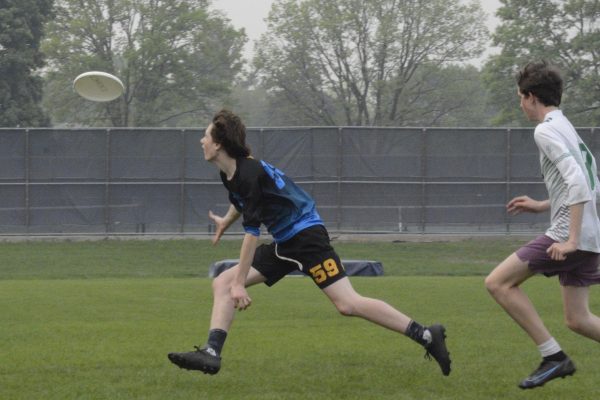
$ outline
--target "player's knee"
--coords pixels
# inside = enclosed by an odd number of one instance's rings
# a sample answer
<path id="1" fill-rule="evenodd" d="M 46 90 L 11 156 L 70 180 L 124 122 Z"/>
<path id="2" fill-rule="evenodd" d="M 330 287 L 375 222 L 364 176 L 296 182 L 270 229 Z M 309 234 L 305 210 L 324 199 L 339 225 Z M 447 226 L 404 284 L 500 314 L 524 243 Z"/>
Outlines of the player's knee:
<path id="1" fill-rule="evenodd" d="M 356 310 L 354 306 L 351 302 L 345 301 L 340 301 L 334 303 L 337 310 L 342 316 L 352 316 L 356 315 Z"/>
<path id="2" fill-rule="evenodd" d="M 584 330 L 585 322 L 585 318 L 583 318 L 577 315 L 570 314 L 566 314 L 564 320 L 565 324 L 568 328 L 574 332 L 579 333 L 583 332 Z"/>
<path id="3" fill-rule="evenodd" d="M 491 295 L 495 297 L 501 290 L 501 285 L 499 285 L 497 281 L 490 275 L 488 275 L 485 279 L 484 283 L 487 290 Z"/>
<path id="4" fill-rule="evenodd" d="M 221 290 L 220 289 L 222 286 L 222 278 L 219 274 L 219 276 L 215 277 L 212 282 L 212 287 L 213 293 L 216 293 Z"/>
<path id="5" fill-rule="evenodd" d="M 223 293 L 227 294 L 229 293 L 230 283 L 230 279 L 228 279 L 228 274 L 224 273 L 222 273 L 212 280 L 212 289 L 214 294 L 217 295 Z"/>

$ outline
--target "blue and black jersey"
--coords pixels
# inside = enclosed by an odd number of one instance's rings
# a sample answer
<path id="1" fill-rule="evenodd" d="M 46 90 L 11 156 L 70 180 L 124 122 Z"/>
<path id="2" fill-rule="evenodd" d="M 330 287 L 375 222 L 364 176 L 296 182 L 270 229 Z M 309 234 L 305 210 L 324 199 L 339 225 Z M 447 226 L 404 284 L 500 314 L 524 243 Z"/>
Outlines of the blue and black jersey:
<path id="1" fill-rule="evenodd" d="M 220 174 L 222 182 L 229 192 L 229 200 L 243 217 L 242 222 L 245 232 L 256 236 L 260 236 L 260 225 L 264 224 L 277 243 L 284 242 L 306 228 L 316 225 L 323 225 L 323 221 L 317 212 L 314 200 L 281 171 L 264 161 L 251 158 L 237 158 L 236 163 L 236 171 L 231 180 L 227 180 L 226 176 L 222 171 Z"/>

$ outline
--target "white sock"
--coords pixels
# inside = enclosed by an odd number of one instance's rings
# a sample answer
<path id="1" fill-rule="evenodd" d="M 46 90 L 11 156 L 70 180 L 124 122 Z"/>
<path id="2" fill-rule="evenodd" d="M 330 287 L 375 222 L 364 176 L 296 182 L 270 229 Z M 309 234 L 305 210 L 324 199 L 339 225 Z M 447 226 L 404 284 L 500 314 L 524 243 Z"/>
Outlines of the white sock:
<path id="1" fill-rule="evenodd" d="M 537 346 L 543 358 L 557 353 L 561 351 L 561 348 L 557 341 L 553 338 L 552 338 L 547 341 Z"/>

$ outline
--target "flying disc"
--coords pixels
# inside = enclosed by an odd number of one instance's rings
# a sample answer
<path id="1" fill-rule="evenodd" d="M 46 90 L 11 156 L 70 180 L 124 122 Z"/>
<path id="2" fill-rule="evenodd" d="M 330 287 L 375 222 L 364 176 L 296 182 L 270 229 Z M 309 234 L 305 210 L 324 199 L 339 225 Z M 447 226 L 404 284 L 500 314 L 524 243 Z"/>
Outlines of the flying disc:
<path id="1" fill-rule="evenodd" d="M 73 83 L 73 87 L 76 92 L 84 98 L 92 101 L 103 102 L 114 100 L 120 96 L 124 90 L 124 86 L 120 79 L 113 75 L 105 72 L 97 71 L 92 71 L 83 73 L 76 77 Z"/>

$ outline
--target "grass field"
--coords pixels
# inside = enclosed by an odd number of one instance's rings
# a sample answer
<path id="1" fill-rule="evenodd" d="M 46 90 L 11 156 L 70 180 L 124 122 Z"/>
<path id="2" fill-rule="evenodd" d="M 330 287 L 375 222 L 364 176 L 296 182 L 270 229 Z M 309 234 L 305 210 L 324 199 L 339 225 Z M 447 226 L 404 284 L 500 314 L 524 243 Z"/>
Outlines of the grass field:
<path id="1" fill-rule="evenodd" d="M 538 364 L 538 354 L 531 342 L 491 299 L 483 287 L 483 276 L 522 242 L 508 239 L 491 239 L 441 243 L 335 243 L 341 257 L 375 259 L 383 262 L 386 276 L 375 278 L 351 278 L 355 288 L 364 295 L 381 298 L 423 323 L 443 322 L 448 328 L 448 343 L 453 359 L 452 375 L 443 378 L 436 363 L 423 359 L 423 350 L 408 339 L 358 319 L 341 317 L 308 278 L 287 278 L 271 289 L 261 285 L 249 289 L 254 302 L 250 310 L 238 314 L 224 350 L 223 369 L 216 377 L 180 370 L 169 363 L 165 355 L 171 351 L 185 351 L 205 341 L 211 302 L 208 267 L 215 260 L 237 257 L 239 241 L 224 241 L 217 247 L 197 240 L 0 243 L 0 399 L 534 399 L 596 399 L 600 346 L 576 335 L 563 326 L 558 282 L 538 277 L 524 285 L 551 331 L 576 362 L 578 370 L 574 377 L 550 383 L 544 388 L 523 392 L 515 384 Z M 591 307 L 600 312 L 600 292 L 592 288 Z"/>

